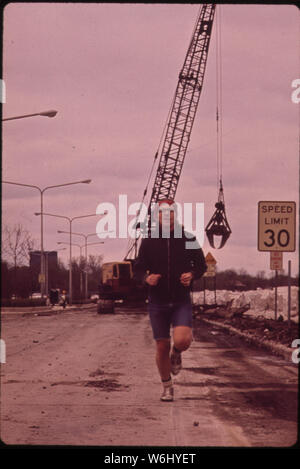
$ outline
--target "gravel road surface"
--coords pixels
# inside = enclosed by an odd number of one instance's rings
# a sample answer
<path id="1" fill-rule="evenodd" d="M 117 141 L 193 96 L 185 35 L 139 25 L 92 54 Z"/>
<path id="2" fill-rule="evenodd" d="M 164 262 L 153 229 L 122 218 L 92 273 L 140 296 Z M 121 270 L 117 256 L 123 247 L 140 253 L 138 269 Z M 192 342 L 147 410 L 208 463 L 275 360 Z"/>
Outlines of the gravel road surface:
<path id="1" fill-rule="evenodd" d="M 194 340 L 189 350 L 183 354 L 183 370 L 175 379 L 175 401 L 171 402 L 160 402 L 161 386 L 154 359 L 155 348 L 146 311 L 117 308 L 115 314 L 99 315 L 95 309 L 72 311 L 46 316 L 2 314 L 1 335 L 6 345 L 6 363 L 1 365 L 1 440 L 7 445 L 39 445 L 114 446 L 209 447 L 291 446 L 297 441 L 297 416 L 298 366 L 290 360 L 285 360 L 246 344 L 240 339 L 230 335 L 220 328 L 197 321 L 194 331 Z"/>

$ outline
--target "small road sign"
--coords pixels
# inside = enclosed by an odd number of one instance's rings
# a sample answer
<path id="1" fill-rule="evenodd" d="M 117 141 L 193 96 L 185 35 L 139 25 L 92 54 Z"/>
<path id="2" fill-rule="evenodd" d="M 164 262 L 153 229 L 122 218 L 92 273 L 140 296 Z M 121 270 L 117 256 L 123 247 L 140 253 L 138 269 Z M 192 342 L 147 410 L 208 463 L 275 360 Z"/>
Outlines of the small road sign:
<path id="1" fill-rule="evenodd" d="M 211 264 L 207 264 L 207 270 L 204 274 L 205 277 L 214 277 L 216 274 L 216 270 L 215 265 Z"/>
<path id="2" fill-rule="evenodd" d="M 38 277 L 39 284 L 40 283 L 45 283 L 45 275 L 40 273 Z"/>
<path id="3" fill-rule="evenodd" d="M 283 254 L 282 252 L 272 251 L 270 253 L 270 269 L 273 270 L 282 270 L 283 266 Z"/>
<path id="4" fill-rule="evenodd" d="M 206 264 L 211 264 L 215 265 L 217 262 L 216 260 L 210 252 L 209 251 L 205 258 Z"/>
<path id="5" fill-rule="evenodd" d="M 216 264 L 217 262 L 210 252 L 206 255 L 205 259 L 207 266 L 207 270 L 204 275 L 206 277 L 214 277 L 216 274 Z"/>
<path id="6" fill-rule="evenodd" d="M 260 201 L 258 204 L 258 251 L 280 251 L 291 252 L 295 251 L 295 245 L 296 207 L 296 203 L 283 201 L 278 202 L 274 201 Z"/>

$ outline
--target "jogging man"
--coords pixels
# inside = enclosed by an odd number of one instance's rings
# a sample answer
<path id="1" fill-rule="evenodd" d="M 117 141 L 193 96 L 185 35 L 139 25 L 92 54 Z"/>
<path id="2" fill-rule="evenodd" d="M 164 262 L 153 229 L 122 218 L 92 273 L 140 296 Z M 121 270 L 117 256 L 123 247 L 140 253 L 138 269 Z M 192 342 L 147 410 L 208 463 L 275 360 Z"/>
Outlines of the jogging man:
<path id="1" fill-rule="evenodd" d="M 176 217 L 176 206 L 174 201 L 169 199 L 163 199 L 158 202 L 159 212 L 159 236 L 146 238 L 142 240 L 138 256 L 134 268 L 135 279 L 144 281 L 149 287 L 148 300 L 148 309 L 154 338 L 156 342 L 156 362 L 163 386 L 162 401 L 173 401 L 174 393 L 171 373 L 174 375 L 178 374 L 182 366 L 181 361 L 181 353 L 189 348 L 192 341 L 192 308 L 190 291 L 192 281 L 201 277 L 207 269 L 203 252 L 196 240 L 196 238 L 185 232 L 183 227 L 178 224 Z M 172 325 L 173 331 L 173 345 L 171 350 L 170 329 Z M 197 248 L 189 248 L 189 242 L 196 243 Z"/>

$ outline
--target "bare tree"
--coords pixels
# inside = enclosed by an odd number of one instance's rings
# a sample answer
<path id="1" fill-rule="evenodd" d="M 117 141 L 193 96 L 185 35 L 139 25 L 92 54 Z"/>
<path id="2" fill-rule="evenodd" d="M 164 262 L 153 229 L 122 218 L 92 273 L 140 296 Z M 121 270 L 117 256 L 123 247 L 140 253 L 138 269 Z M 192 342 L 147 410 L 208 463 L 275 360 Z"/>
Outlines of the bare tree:
<path id="1" fill-rule="evenodd" d="M 258 271 L 257 274 L 257 278 L 262 279 L 266 278 L 265 277 L 265 272 L 263 269 L 262 271 Z"/>
<path id="2" fill-rule="evenodd" d="M 90 272 L 90 273 L 95 274 L 95 273 L 98 274 L 98 273 L 101 268 L 103 257 L 102 255 L 89 255 L 88 262 L 87 266 Z"/>
<path id="3" fill-rule="evenodd" d="M 6 225 L 3 230 L 2 237 L 2 258 L 6 259 L 9 263 L 13 265 L 15 269 L 19 266 L 25 265 L 24 263 L 29 261 L 29 251 L 34 249 L 35 242 L 28 231 L 20 224 L 15 224 L 17 225 L 11 226 Z"/>
<path id="4" fill-rule="evenodd" d="M 92 292 L 98 292 L 98 289 L 100 281 L 101 266 L 103 261 L 103 256 L 101 255 L 89 255 L 88 263 L 87 265 L 89 277 L 89 291 Z"/>

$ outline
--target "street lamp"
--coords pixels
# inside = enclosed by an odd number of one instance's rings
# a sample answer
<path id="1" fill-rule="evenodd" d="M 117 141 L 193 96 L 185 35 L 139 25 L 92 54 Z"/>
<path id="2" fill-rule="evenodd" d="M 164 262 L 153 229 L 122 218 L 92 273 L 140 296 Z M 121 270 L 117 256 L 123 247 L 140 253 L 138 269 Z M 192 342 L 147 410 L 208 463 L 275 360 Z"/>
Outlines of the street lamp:
<path id="1" fill-rule="evenodd" d="M 82 272 L 80 268 L 80 264 L 79 262 L 80 276 L 80 300 L 82 297 Z M 80 251 L 80 260 L 81 262 L 82 254 L 82 248 L 85 246 L 81 246 L 78 244 L 72 243 L 72 246 L 76 246 L 79 247 Z M 69 243 L 63 242 L 58 242 L 56 243 L 60 245 L 63 244 L 69 245 Z M 64 249 L 66 249 L 65 247 Z"/>
<path id="2" fill-rule="evenodd" d="M 78 244 L 72 243 L 73 246 L 75 246 L 79 247 L 80 251 L 80 260 L 82 257 L 82 248 L 85 247 L 86 258 L 85 271 L 85 298 L 87 301 L 88 297 L 88 285 L 87 278 L 88 280 L 87 263 L 87 246 L 94 245 L 104 244 L 103 240 L 102 242 L 91 243 L 89 244 L 85 243 L 85 245 L 82 245 L 82 246 Z M 57 242 L 57 244 L 65 244 L 69 245 L 71 243 L 63 242 Z M 69 232 L 60 231 L 60 230 L 57 232 L 62 233 L 67 233 Z M 81 292 L 82 290 L 82 282 L 80 282 L 81 288 Z M 71 234 L 79 234 L 77 233 L 71 232 L 73 233 Z M 83 235 L 86 236 L 90 236 L 88 235 Z"/>
<path id="3" fill-rule="evenodd" d="M 7 118 L 2 119 L 2 121 L 5 121 L 19 119 L 31 117 L 36 116 L 42 116 L 51 117 L 49 118 L 55 117 L 58 111 L 54 110 L 50 110 L 48 111 L 44 111 L 37 113 L 29 114 Z"/>
<path id="4" fill-rule="evenodd" d="M 34 214 L 37 216 L 42 214 L 48 216 L 56 217 L 66 219 L 69 223 L 69 235 L 70 239 L 69 246 L 70 244 L 69 265 L 69 304 L 72 305 L 72 222 L 76 219 L 84 218 L 94 216 L 97 214 L 93 214 L 78 216 L 71 218 L 67 216 L 65 216 L 54 214 L 38 212 Z"/>
<path id="5" fill-rule="evenodd" d="M 82 256 L 82 248 L 85 247 L 75 243 L 72 243 L 72 246 L 76 246 L 79 247 L 80 251 L 80 259 Z M 56 243 L 60 245 L 63 244 L 68 245 L 71 243 L 65 242 L 58 242 Z M 65 249 L 67 248 L 62 248 Z"/>
<path id="6" fill-rule="evenodd" d="M 43 195 L 45 191 L 50 189 L 67 186 L 81 183 L 88 184 L 91 182 L 91 179 L 87 179 L 79 181 L 55 185 L 48 186 L 42 189 L 39 186 L 26 184 L 7 181 L 2 181 L 2 183 L 20 186 L 34 188 L 40 192 L 40 202 L 41 210 L 39 214 L 41 215 L 41 278 L 40 276 L 41 282 L 41 295 L 43 299 L 45 287 L 45 264 L 44 259 L 43 236 Z"/>
<path id="7" fill-rule="evenodd" d="M 74 235 L 83 236 L 85 239 L 85 256 L 86 268 L 88 259 L 87 254 L 87 249 L 88 243 L 87 245 L 87 240 L 90 236 L 94 236 L 102 233 L 92 233 L 88 234 L 78 233 L 73 232 L 72 234 Z M 88 293 L 88 274 L 86 269 L 85 274 L 85 299 L 87 299 Z M 59 233 L 64 233 L 68 234 L 68 232 L 60 230 L 56 231 Z M 107 232 L 102 232 L 105 233 L 110 233 L 113 231 L 109 231 Z M 99 242 L 101 243 L 93 243 L 96 244 L 103 244 L 103 242 Z M 106 211 L 103 213 L 105 214 L 108 212 Z"/>

